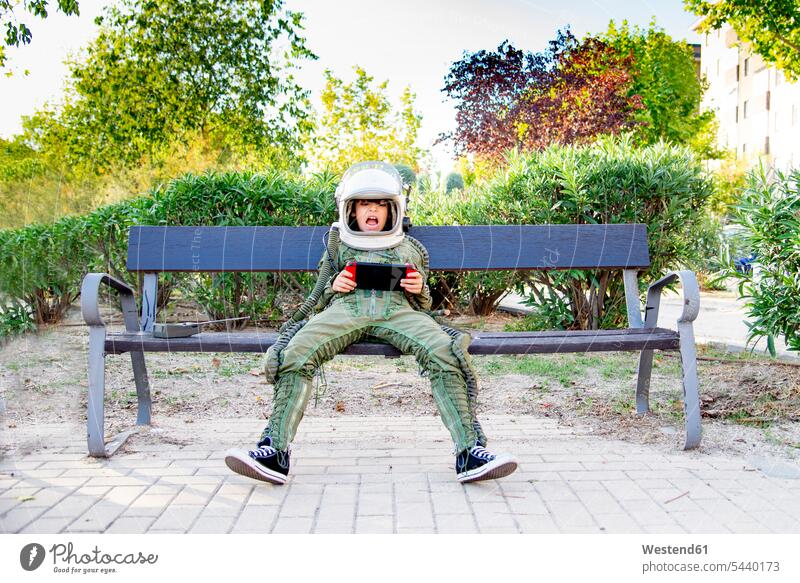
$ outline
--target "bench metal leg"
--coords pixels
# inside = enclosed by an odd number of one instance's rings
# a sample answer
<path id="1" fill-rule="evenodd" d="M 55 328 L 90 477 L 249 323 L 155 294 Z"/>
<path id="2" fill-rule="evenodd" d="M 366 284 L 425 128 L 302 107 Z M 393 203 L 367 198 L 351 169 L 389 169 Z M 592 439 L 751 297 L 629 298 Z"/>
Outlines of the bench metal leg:
<path id="1" fill-rule="evenodd" d="M 685 423 L 685 439 L 684 450 L 696 448 L 699 444 L 701 439 L 701 418 L 697 369 L 696 349 L 692 322 L 679 322 L 678 327 L 680 342 L 680 352 L 682 368 L 682 377 Z M 653 358 L 653 350 L 641 350 L 637 374 L 636 405 L 636 412 L 640 415 L 649 413 L 649 395 Z"/>
<path id="2" fill-rule="evenodd" d="M 696 349 L 692 322 L 678 322 L 680 341 L 685 421 L 685 439 L 684 450 L 693 449 L 699 445 L 701 438 L 701 416 L 698 383 Z"/>
<path id="3" fill-rule="evenodd" d="M 94 457 L 105 457 L 104 428 L 104 396 L 105 374 L 105 357 L 104 348 L 106 333 L 105 328 L 92 326 L 89 330 L 89 357 L 87 430 L 89 454 Z"/>
<path id="4" fill-rule="evenodd" d="M 641 350 L 637 371 L 636 404 L 636 412 L 640 415 L 646 414 L 650 411 L 649 404 L 649 393 L 653 359 L 653 350 Z"/>
<path id="5" fill-rule="evenodd" d="M 695 340 L 693 330 L 693 321 L 698 317 L 700 301 L 699 288 L 694 273 L 690 271 L 680 271 L 669 273 L 649 286 L 646 300 L 644 328 L 655 328 L 658 319 L 661 291 L 665 285 L 679 280 L 683 289 L 683 309 L 678 321 L 678 330 L 680 347 L 685 421 L 685 437 L 684 450 L 696 448 L 701 441 L 701 417 Z M 649 412 L 649 390 L 652 368 L 653 350 L 642 350 L 640 356 L 637 374 L 637 385 L 636 398 L 638 415 Z"/>
<path id="6" fill-rule="evenodd" d="M 81 289 L 81 308 L 84 319 L 89 328 L 87 435 L 89 455 L 95 457 L 108 457 L 114 454 L 117 450 L 134 431 L 123 432 L 105 444 L 104 419 L 105 359 L 106 327 L 99 310 L 99 293 L 101 284 L 116 290 L 119 294 L 126 330 L 131 331 L 139 331 L 139 325 L 137 311 L 132 289 L 126 284 L 104 273 L 89 273 L 84 278 Z M 143 353 L 139 351 L 131 355 L 139 403 L 138 424 L 150 423 L 150 394 Z"/>
<path id="7" fill-rule="evenodd" d="M 626 298 L 626 303 L 629 327 L 633 328 L 654 327 L 657 316 L 657 306 L 655 313 L 650 309 L 645 309 L 646 315 L 643 321 L 639 295 L 638 275 L 636 270 L 628 269 L 622 271 Z M 653 350 L 641 350 L 637 371 L 636 404 L 636 413 L 642 415 L 649 412 L 649 391 L 653 357 Z"/>
<path id="8" fill-rule="evenodd" d="M 142 351 L 132 351 L 130 353 L 137 392 L 138 411 L 137 414 L 137 425 L 149 425 L 151 421 L 151 398 L 149 382 L 144 355 Z"/>
<path id="9" fill-rule="evenodd" d="M 87 435 L 89 455 L 93 457 L 111 457 L 134 431 L 122 432 L 106 444 L 105 440 L 104 421 L 105 358 L 105 347 L 106 331 L 104 327 L 89 326 L 89 360 L 87 424 Z"/>

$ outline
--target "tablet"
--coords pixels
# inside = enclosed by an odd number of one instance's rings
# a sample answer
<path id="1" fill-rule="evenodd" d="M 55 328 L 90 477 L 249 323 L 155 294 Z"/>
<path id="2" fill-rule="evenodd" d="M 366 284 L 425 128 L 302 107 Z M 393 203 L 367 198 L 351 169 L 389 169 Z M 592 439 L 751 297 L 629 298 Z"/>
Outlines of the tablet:
<path id="1" fill-rule="evenodd" d="M 407 268 L 407 264 L 391 264 L 362 262 L 358 262 L 351 265 L 346 266 L 346 270 L 351 272 L 355 271 L 355 278 L 357 289 L 370 289 L 386 291 L 404 291 L 400 284 L 401 279 L 406 278 Z"/>

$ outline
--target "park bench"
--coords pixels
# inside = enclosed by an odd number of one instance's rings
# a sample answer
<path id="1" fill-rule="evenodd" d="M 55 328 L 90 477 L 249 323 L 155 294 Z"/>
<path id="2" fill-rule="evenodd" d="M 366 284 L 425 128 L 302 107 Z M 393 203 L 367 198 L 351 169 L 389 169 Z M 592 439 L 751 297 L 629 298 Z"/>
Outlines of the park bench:
<path id="1" fill-rule="evenodd" d="M 671 272 L 649 286 L 643 315 L 639 297 L 638 272 L 650 266 L 645 224 L 610 224 L 606 225 L 561 225 L 412 227 L 409 234 L 421 241 L 430 252 L 430 269 L 452 271 L 521 269 L 525 270 L 602 269 L 622 270 L 629 327 L 625 329 L 582 331 L 504 332 L 469 331 L 473 339 L 468 351 L 474 355 L 569 353 L 597 351 L 640 351 L 636 391 L 636 412 L 648 413 L 653 350 L 679 350 L 681 358 L 685 422 L 684 450 L 698 447 L 701 436 L 700 415 L 693 322 L 699 311 L 699 289 L 692 271 Z M 148 352 L 265 352 L 275 341 L 278 334 L 260 331 L 204 332 L 188 338 L 156 339 L 152 332 L 157 316 L 158 275 L 169 272 L 241 272 L 316 271 L 323 249 L 323 236 L 329 227 L 184 227 L 138 226 L 129 230 L 127 270 L 143 274 L 141 305 L 138 309 L 132 288 L 107 274 L 91 273 L 84 278 L 81 291 L 82 314 L 89 327 L 88 388 L 88 446 L 90 456 L 110 457 L 133 431 L 124 432 L 107 443 L 104 438 L 105 355 L 130 353 L 138 398 L 137 425 L 150 424 L 151 398 L 144 354 Z M 675 330 L 657 327 L 660 296 L 664 286 L 679 280 L 683 294 L 683 309 Z M 101 285 L 109 286 L 119 292 L 126 331 L 109 333 L 100 315 L 98 302 Z M 401 353 L 388 344 L 359 343 L 349 346 L 344 354 L 398 357 Z"/>

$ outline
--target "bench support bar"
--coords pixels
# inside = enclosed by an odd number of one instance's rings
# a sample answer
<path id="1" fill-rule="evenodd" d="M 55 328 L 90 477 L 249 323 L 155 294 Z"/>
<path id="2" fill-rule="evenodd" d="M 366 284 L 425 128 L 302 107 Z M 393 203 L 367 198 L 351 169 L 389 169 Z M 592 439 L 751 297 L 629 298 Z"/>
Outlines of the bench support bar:
<path id="1" fill-rule="evenodd" d="M 644 325 L 642 321 L 641 306 L 639 291 L 638 275 L 636 270 L 626 269 L 623 272 L 623 280 L 626 299 L 626 305 L 629 328 L 642 328 Z"/>
<path id="2" fill-rule="evenodd" d="M 141 319 L 141 330 L 145 332 L 152 332 L 154 323 L 155 324 L 158 296 L 158 273 L 144 273 L 142 292 Z"/>

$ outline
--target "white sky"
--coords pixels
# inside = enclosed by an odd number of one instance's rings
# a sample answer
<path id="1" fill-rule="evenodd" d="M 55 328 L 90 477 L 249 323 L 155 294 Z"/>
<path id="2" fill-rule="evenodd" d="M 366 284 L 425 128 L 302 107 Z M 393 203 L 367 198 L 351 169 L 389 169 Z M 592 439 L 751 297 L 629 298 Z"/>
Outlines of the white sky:
<path id="1" fill-rule="evenodd" d="M 395 99 L 407 84 L 416 94 L 416 108 L 423 116 L 419 143 L 428 149 L 439 133 L 453 130 L 455 113 L 451 103 L 446 103 L 441 89 L 451 64 L 462 57 L 463 51 L 494 50 L 507 37 L 516 48 L 537 52 L 543 50 L 559 28 L 569 25 L 577 36 L 605 30 L 610 19 L 646 26 L 652 17 L 675 39 L 699 43 L 699 36 L 689 29 L 697 17 L 683 10 L 683 0 L 561 0 L 555 3 L 536 0 L 404 0 L 398 2 L 379 2 L 367 0 L 285 0 L 287 8 L 305 13 L 305 35 L 308 47 L 321 58 L 306 64 L 297 77 L 301 85 L 312 90 L 314 103 L 318 106 L 324 68 L 349 82 L 353 77 L 353 66 L 358 64 L 378 81 L 389 80 L 389 91 Z M 14 75 L 0 78 L 0 136 L 9 137 L 21 130 L 21 116 L 31 114 L 46 102 L 60 100 L 66 71 L 63 60 L 86 45 L 97 32 L 93 20 L 111 0 L 79 0 L 81 17 L 67 17 L 53 10 L 47 20 L 26 19 L 33 33 L 32 44 L 20 49 L 9 49 L 7 53 Z M 449 153 L 441 146 L 433 151 L 440 169 L 447 173 L 452 166 Z"/>

